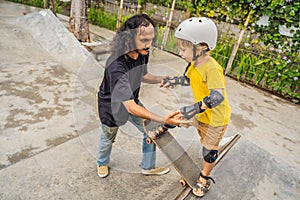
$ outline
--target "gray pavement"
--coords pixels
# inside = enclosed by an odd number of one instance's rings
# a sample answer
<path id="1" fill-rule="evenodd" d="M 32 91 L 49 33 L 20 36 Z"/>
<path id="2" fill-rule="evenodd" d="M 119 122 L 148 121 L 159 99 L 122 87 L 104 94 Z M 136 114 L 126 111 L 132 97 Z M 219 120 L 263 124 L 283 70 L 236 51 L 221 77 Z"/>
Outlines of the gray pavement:
<path id="1" fill-rule="evenodd" d="M 166 176 L 144 176 L 140 174 L 139 164 L 141 156 L 141 136 L 129 123 L 122 127 L 115 142 L 112 156 L 110 176 L 105 179 L 99 178 L 96 173 L 96 163 L 97 147 L 100 131 L 96 108 L 95 95 L 102 77 L 107 45 L 115 33 L 99 27 L 91 26 L 92 39 L 99 44 L 89 52 L 66 29 L 68 18 L 59 14 L 57 19 L 48 11 L 0 0 L 0 88 L 0 121 L 0 199 L 174 199 L 182 189 L 178 182 L 180 177 L 174 168 Z M 203 199 L 300 199 L 300 133 L 299 129 L 300 119 L 299 107 L 268 93 L 227 78 L 227 90 L 232 108 L 232 117 L 226 136 L 231 136 L 238 133 L 243 136 L 212 173 L 217 183 Z M 167 113 L 192 102 L 190 89 L 177 88 L 173 90 L 161 89 L 156 85 L 142 85 L 141 98 L 146 107 L 160 114 Z M 155 74 L 175 75 L 183 72 L 186 64 L 180 58 L 156 49 L 150 59 L 149 70 Z M 175 137 L 195 160 L 200 160 L 199 155 L 200 143 L 194 128 L 177 128 L 172 131 Z M 158 165 L 171 165 L 158 149 Z M 186 199 L 197 199 L 192 194 Z"/>

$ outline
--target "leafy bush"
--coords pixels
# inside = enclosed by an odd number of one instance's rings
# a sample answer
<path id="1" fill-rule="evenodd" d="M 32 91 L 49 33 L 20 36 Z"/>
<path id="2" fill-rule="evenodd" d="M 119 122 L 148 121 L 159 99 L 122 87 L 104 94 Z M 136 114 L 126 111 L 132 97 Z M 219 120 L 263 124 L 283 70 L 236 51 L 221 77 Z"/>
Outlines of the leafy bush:
<path id="1" fill-rule="evenodd" d="M 44 0 L 9 0 L 9 1 L 17 3 L 21 3 L 22 5 L 22 3 L 28 5 L 36 7 L 43 8 L 44 6 Z"/>
<path id="2" fill-rule="evenodd" d="M 98 25 L 107 29 L 115 31 L 116 29 L 117 17 L 118 19 L 117 13 L 110 13 L 105 11 L 104 8 L 105 7 L 99 7 L 98 5 L 94 4 L 92 4 L 92 5 L 88 12 L 88 18 L 92 24 Z M 123 16 L 122 19 L 122 23 L 126 21 L 130 16 Z"/>
<path id="3" fill-rule="evenodd" d="M 299 85 L 300 72 L 300 2 L 295 0 L 279 0 L 275 1 L 269 0 L 213 0 L 208 3 L 204 0 L 191 1 L 183 0 L 176 0 L 176 7 L 191 13 L 192 16 L 207 16 L 218 20 L 237 24 L 242 29 L 248 15 L 250 15 L 250 25 L 247 26 L 247 37 L 242 43 L 233 63 L 233 65 L 229 74 L 236 78 L 262 87 L 290 99 L 296 103 L 300 103 L 300 83 Z M 226 67 L 233 45 L 232 43 L 223 42 L 221 37 L 216 48 L 212 54 L 224 68 Z M 146 2 L 168 7 L 171 8 L 172 0 L 163 1 L 161 0 L 150 0 Z M 268 26 L 261 25 L 257 23 L 262 17 L 268 18 L 269 21 Z M 283 26 L 290 28 L 290 33 L 283 35 L 279 29 Z M 229 35 L 226 40 L 231 40 Z"/>

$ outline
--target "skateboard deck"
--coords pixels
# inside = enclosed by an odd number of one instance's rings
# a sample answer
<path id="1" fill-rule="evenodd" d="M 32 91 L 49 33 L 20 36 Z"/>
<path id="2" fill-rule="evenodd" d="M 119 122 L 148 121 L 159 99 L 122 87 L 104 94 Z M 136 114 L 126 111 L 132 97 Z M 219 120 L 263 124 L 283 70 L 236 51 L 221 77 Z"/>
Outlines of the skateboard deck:
<path id="1" fill-rule="evenodd" d="M 143 124 L 145 131 L 149 137 L 147 142 L 150 143 L 151 141 L 154 142 L 163 153 L 171 162 L 171 163 L 176 170 L 182 177 L 181 184 L 184 185 L 186 184 L 192 188 L 196 183 L 196 182 L 199 177 L 201 170 L 199 167 L 186 152 L 183 148 L 170 133 L 168 130 L 162 131 L 155 136 L 153 134 L 161 124 L 150 120 L 145 120 Z"/>
<path id="2" fill-rule="evenodd" d="M 200 168 L 171 134 L 168 130 L 168 127 L 157 122 L 152 121 L 148 120 L 144 120 L 143 125 L 144 129 L 148 136 L 147 143 L 151 143 L 152 142 L 157 145 L 164 155 L 168 158 L 172 165 L 180 175 L 182 178 L 180 181 L 181 185 L 184 186 L 187 184 L 190 189 L 194 187 L 199 177 L 201 170 Z M 225 138 L 222 139 L 220 143 L 219 154 L 216 164 L 216 166 L 219 162 L 226 154 L 234 144 L 241 136 L 237 134 L 237 135 Z"/>

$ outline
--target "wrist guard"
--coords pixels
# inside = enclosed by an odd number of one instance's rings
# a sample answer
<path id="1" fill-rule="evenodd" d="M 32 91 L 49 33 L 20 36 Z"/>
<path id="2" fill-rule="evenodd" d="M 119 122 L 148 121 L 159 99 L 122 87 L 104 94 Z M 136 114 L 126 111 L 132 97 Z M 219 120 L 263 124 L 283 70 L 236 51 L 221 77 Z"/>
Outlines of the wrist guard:
<path id="1" fill-rule="evenodd" d="M 186 119 L 190 119 L 191 118 L 195 115 L 199 113 L 201 113 L 205 111 L 204 109 L 201 109 L 202 104 L 201 100 L 200 102 L 198 102 L 192 105 L 183 107 L 181 108 L 180 109 L 181 114 L 183 114 Z"/>
<path id="2" fill-rule="evenodd" d="M 174 86 L 178 85 L 185 86 L 189 86 L 190 82 L 189 84 L 189 79 L 185 76 L 176 76 L 172 78 L 164 78 L 163 81 L 163 85 L 169 84 L 167 85 L 169 86 Z"/>

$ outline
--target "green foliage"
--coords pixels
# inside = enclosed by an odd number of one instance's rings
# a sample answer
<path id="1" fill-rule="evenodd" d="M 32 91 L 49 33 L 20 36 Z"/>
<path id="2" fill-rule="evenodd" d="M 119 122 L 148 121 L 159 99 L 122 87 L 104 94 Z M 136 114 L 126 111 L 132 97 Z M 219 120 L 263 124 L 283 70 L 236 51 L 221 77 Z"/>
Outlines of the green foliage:
<path id="1" fill-rule="evenodd" d="M 180 8 L 184 11 L 189 10 L 194 16 L 207 16 L 216 19 L 220 21 L 238 24 L 242 29 L 248 15 L 250 15 L 250 21 L 247 27 L 249 38 L 243 41 L 233 63 L 230 74 L 238 79 L 256 84 L 268 89 L 287 98 L 291 98 L 296 103 L 300 102 L 300 95 L 298 91 L 300 74 L 300 11 L 300 2 L 295 0 L 212 0 L 208 2 L 205 0 L 188 1 L 184 0 L 176 0 L 176 8 Z M 234 44 L 225 42 L 220 37 L 216 49 L 212 52 L 212 56 L 214 56 L 223 67 L 226 67 L 228 61 Z M 172 0 L 164 1 L 160 0 L 147 1 L 147 2 L 159 5 L 170 7 Z M 263 15 L 269 19 L 268 26 L 258 25 L 257 23 Z M 280 26 L 284 26 L 287 28 L 291 28 L 289 36 L 283 35 L 280 31 Z M 227 39 L 231 40 L 228 34 Z M 261 47 L 263 42 L 264 49 Z"/>
<path id="2" fill-rule="evenodd" d="M 300 2 L 295 0 L 278 0 L 274 1 L 270 0 L 212 0 L 208 2 L 205 0 L 196 0 L 192 5 L 192 1 L 182 0 L 177 0 L 176 3 L 177 7 L 184 10 L 189 9 L 194 15 L 201 16 L 206 16 L 215 18 L 219 20 L 238 23 L 242 26 L 244 23 L 249 13 L 251 13 L 250 23 L 253 26 L 247 27 L 254 32 L 258 33 L 262 42 L 273 47 L 278 48 L 279 46 L 283 48 L 289 48 L 293 52 L 297 52 L 300 48 L 300 32 L 299 28 L 300 24 Z M 287 28 L 294 27 L 291 31 L 292 37 L 282 37 L 279 31 L 279 25 L 285 25 Z M 270 22 L 268 26 L 259 26 L 256 22 L 263 16 L 268 16 Z M 172 0 L 163 1 L 161 0 L 155 0 L 151 1 L 147 1 L 155 4 L 169 6 L 172 2 Z"/>
<path id="3" fill-rule="evenodd" d="M 175 31 L 171 29 L 168 35 L 167 41 L 165 45 L 165 50 L 166 50 L 173 53 L 177 53 L 176 40 L 176 38 L 174 36 Z M 161 47 L 162 41 L 165 33 L 166 27 L 164 26 L 160 26 L 156 28 L 157 35 L 156 38 L 155 46 L 159 48 Z"/>
<path id="4" fill-rule="evenodd" d="M 225 71 L 225 67 L 226 67 L 233 49 L 234 43 L 235 42 L 233 38 L 230 35 L 228 31 L 222 34 L 219 34 L 219 40 L 216 47 L 215 48 L 211 53 L 211 56 L 214 57 L 223 68 Z"/>
<path id="5" fill-rule="evenodd" d="M 229 74 L 240 80 L 246 81 L 260 86 L 283 96 L 291 99 L 296 103 L 300 103 L 299 83 L 300 71 L 300 2 L 296 0 L 212 0 L 208 2 L 205 0 L 176 0 L 176 9 L 180 9 L 188 16 L 205 16 L 216 19 L 218 21 L 233 23 L 239 25 L 239 28 L 244 28 L 244 24 L 248 15 L 250 14 L 250 21 L 247 27 L 246 37 L 243 40 L 238 51 Z M 103 4 L 94 4 L 89 10 L 88 16 L 91 23 L 107 28 L 111 30 L 116 30 L 117 13 L 110 13 L 106 12 Z M 228 33 L 220 33 L 217 46 L 212 52 L 212 56 L 222 65 L 225 70 L 236 39 Z M 171 30 L 169 34 L 165 49 L 172 52 L 177 53 L 176 41 L 173 35 L 174 31 Z M 173 0 L 140 0 L 143 5 L 145 2 L 170 8 L 172 4 Z M 15 2 L 24 3 L 38 7 L 43 7 L 43 0 L 9 0 Z M 157 46 L 160 47 L 164 33 L 165 27 L 157 27 Z M 284 25 L 287 28 L 291 28 L 288 36 L 282 35 L 280 31 L 280 25 Z M 268 26 L 258 25 L 257 22 L 263 16 L 269 19 Z M 128 16 L 123 16 L 122 22 L 128 19 Z M 60 12 L 60 7 L 57 7 L 57 12 Z"/>
<path id="6" fill-rule="evenodd" d="M 64 12 L 62 11 L 67 11 L 67 13 L 70 9 L 71 5 L 71 1 L 69 2 L 65 2 L 59 1 L 61 2 L 57 2 L 56 5 L 56 12 L 61 14 Z"/>
<path id="7" fill-rule="evenodd" d="M 17 3 L 20 3 L 36 7 L 43 8 L 44 6 L 44 0 L 9 0 L 9 1 Z"/>
<path id="8" fill-rule="evenodd" d="M 155 46 L 158 47 L 162 44 L 162 42 L 165 30 L 165 27 L 159 26 L 161 27 L 157 27 L 156 32 L 157 36 L 156 34 L 156 39 Z M 175 47 L 174 49 L 171 49 L 171 51 L 175 51 Z M 169 41 L 168 42 L 169 44 Z"/>
<path id="9" fill-rule="evenodd" d="M 99 7 L 98 5 L 94 4 L 93 4 L 89 10 L 88 14 L 88 18 L 90 21 L 92 23 L 108 29 L 111 30 L 116 30 L 117 17 L 118 17 L 116 13 L 109 13 L 105 11 L 103 7 Z M 122 19 L 122 23 L 126 21 L 130 16 L 123 16 Z"/>

